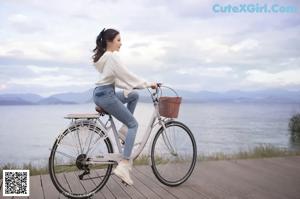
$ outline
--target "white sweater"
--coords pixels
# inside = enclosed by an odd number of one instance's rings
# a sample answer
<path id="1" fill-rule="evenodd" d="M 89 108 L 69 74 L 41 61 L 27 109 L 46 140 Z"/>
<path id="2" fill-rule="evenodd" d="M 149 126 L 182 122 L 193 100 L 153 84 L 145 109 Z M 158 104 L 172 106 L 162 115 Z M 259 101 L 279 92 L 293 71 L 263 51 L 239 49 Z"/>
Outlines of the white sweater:
<path id="1" fill-rule="evenodd" d="M 128 70 L 126 66 L 122 63 L 120 59 L 117 51 L 112 52 L 110 51 L 106 51 L 102 56 L 94 65 L 96 68 L 100 73 L 102 78 L 95 84 L 100 86 L 105 85 L 114 84 L 116 87 L 124 89 L 124 95 L 127 97 L 130 92 L 135 88 L 143 88 L 150 87 L 150 84 L 148 83 L 144 80 L 139 78 Z"/>

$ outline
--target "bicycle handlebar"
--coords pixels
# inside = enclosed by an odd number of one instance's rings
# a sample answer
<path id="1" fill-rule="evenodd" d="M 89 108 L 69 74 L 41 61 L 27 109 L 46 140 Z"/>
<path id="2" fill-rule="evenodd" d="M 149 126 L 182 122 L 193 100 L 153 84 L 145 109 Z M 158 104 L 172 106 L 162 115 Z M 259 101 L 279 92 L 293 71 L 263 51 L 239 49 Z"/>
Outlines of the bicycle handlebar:
<path id="1" fill-rule="evenodd" d="M 151 92 L 149 88 L 147 88 L 148 92 L 149 92 L 151 97 L 153 101 L 158 101 L 159 97 L 162 96 L 162 88 L 166 88 L 169 89 L 174 92 L 177 97 L 178 97 L 178 93 L 173 89 L 172 88 L 167 86 L 163 86 L 163 84 L 161 83 L 155 83 L 157 84 L 157 88 L 156 86 L 155 91 Z"/>

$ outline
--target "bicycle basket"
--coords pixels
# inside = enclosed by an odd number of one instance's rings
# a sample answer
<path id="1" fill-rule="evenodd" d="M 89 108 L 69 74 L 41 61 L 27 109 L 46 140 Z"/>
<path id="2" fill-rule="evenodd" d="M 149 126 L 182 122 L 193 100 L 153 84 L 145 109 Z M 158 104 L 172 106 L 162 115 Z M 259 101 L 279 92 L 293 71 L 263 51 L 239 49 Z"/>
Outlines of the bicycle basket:
<path id="1" fill-rule="evenodd" d="M 160 97 L 159 100 L 159 114 L 164 117 L 171 118 L 177 118 L 178 116 L 181 101 L 181 97 Z"/>

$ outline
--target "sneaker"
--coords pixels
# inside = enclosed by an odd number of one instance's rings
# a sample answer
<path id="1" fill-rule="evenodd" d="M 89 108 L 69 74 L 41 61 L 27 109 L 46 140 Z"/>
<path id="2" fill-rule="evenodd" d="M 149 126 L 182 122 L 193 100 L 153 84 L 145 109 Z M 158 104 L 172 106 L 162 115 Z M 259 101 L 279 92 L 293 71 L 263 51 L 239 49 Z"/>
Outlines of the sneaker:
<path id="1" fill-rule="evenodd" d="M 130 176 L 129 171 L 130 170 L 131 170 L 130 164 L 128 164 L 120 162 L 117 166 L 115 170 L 114 169 L 113 173 L 120 178 L 126 183 L 129 185 L 133 185 L 133 181 Z"/>
<path id="2" fill-rule="evenodd" d="M 123 126 L 119 129 L 118 133 L 119 131 L 119 137 L 121 141 L 121 143 L 123 143 L 124 145 L 126 137 L 128 131 L 128 127 L 124 125 L 121 125 Z"/>

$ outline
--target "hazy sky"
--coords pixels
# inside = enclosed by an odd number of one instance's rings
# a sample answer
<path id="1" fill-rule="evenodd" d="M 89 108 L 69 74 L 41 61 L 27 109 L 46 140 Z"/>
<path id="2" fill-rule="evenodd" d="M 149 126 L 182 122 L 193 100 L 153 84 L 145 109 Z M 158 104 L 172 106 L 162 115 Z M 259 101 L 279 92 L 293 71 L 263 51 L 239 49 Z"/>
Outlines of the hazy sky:
<path id="1" fill-rule="evenodd" d="M 241 0 L 237 1 L 177 0 L 47 0 L 0 0 L 0 94 L 7 93 L 18 93 L 31 92 L 47 96 L 54 93 L 65 92 L 80 92 L 94 87 L 94 83 L 100 78 L 91 61 L 92 51 L 95 46 L 95 38 L 103 28 L 114 28 L 120 31 L 123 45 L 120 51 L 120 56 L 129 69 L 146 80 L 162 82 L 177 88 L 193 91 L 207 90 L 211 91 L 244 90 L 253 90 L 269 88 L 300 89 L 300 4 L 298 0 L 287 0 L 283 1 L 271 0 L 263 1 Z M 217 4 L 220 6 L 258 3 L 262 5 L 267 4 L 268 8 L 275 4 L 286 7 L 294 7 L 298 9 L 295 13 L 218 13 L 213 11 L 213 6 Z"/>

